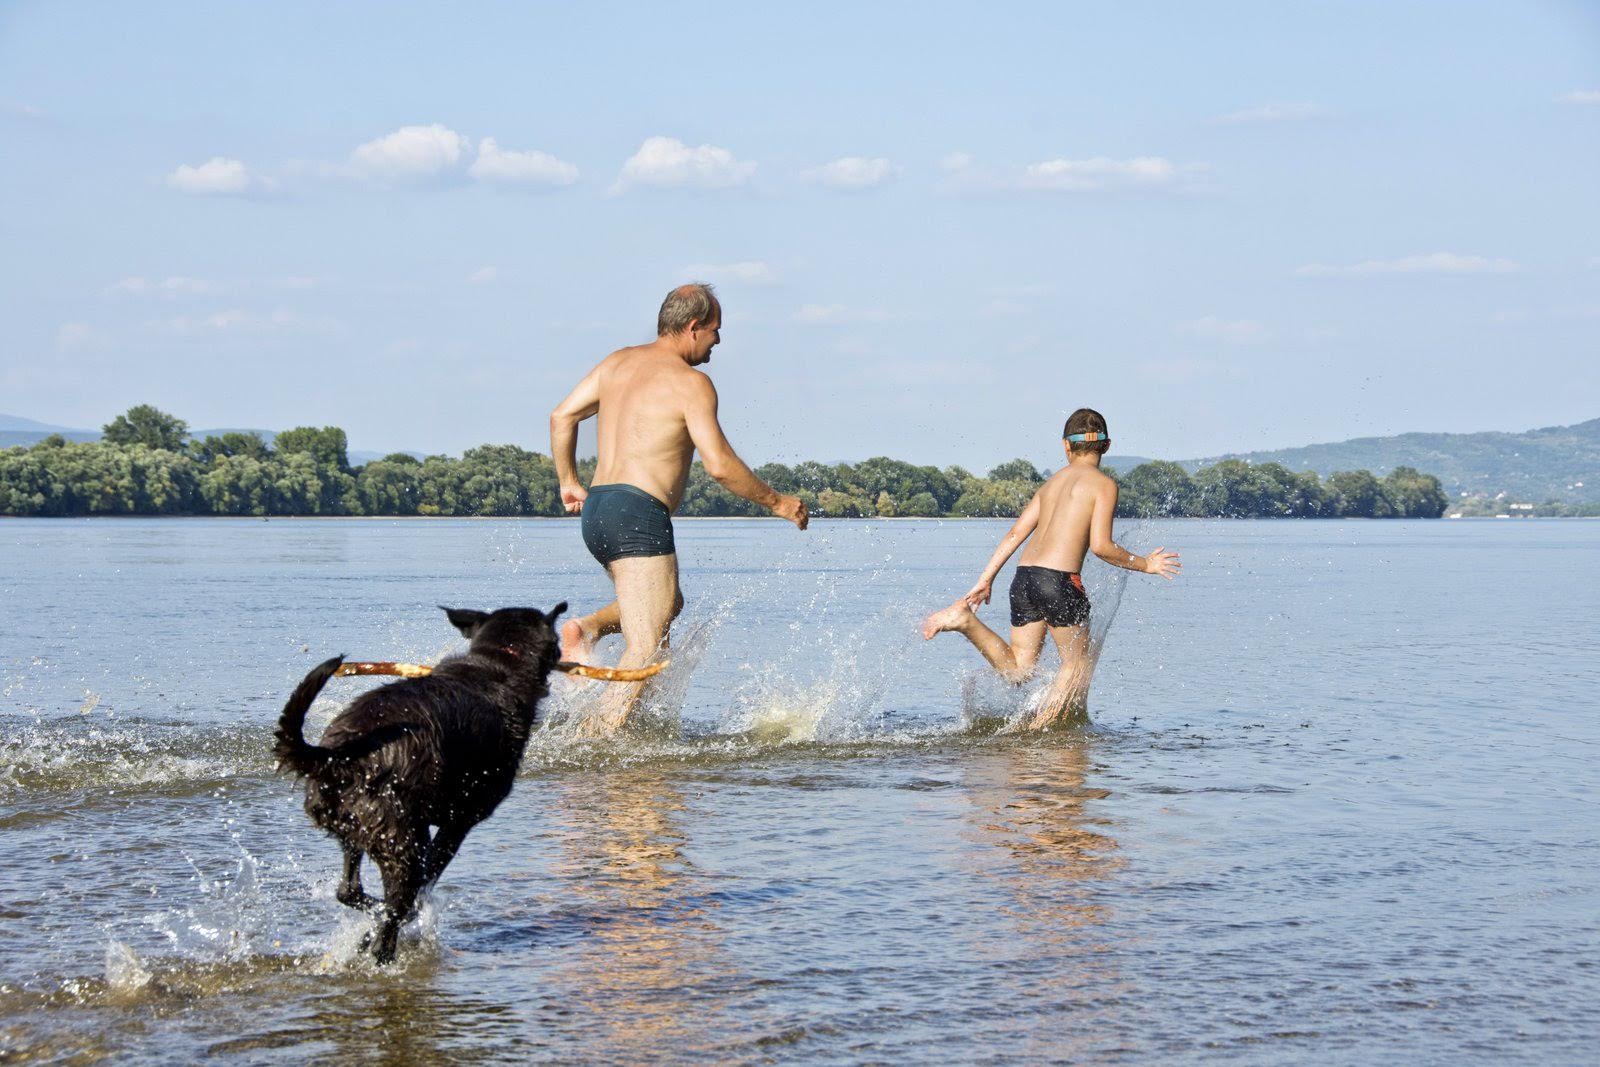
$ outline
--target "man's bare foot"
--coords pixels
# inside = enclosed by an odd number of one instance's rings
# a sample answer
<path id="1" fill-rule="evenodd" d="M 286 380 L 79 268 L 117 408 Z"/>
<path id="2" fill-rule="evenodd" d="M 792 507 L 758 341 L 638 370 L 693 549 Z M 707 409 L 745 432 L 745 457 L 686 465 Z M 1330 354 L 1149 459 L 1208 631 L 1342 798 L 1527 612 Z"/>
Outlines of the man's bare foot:
<path id="1" fill-rule="evenodd" d="M 953 630 L 959 630 L 970 619 L 975 617 L 966 599 L 962 598 L 947 607 L 928 616 L 922 623 L 921 631 L 925 640 L 930 639 L 938 633 Z"/>
<path id="2" fill-rule="evenodd" d="M 588 663 L 592 655 L 595 639 L 584 627 L 580 618 L 572 618 L 563 623 L 560 628 L 560 653 L 563 660 L 582 663 Z"/>

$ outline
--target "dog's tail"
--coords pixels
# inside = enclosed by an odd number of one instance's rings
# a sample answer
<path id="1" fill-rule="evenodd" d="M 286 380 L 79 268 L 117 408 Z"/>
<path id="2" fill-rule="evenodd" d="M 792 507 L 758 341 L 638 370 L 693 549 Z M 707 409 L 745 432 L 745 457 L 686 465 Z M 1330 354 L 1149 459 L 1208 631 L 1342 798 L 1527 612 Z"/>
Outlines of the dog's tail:
<path id="1" fill-rule="evenodd" d="M 331 755 L 331 750 L 308 744 L 303 737 L 304 723 L 308 710 L 327 681 L 341 665 L 344 657 L 338 656 L 319 664 L 307 674 L 286 703 L 276 733 L 275 754 L 279 768 L 303 776 L 311 773 L 322 765 Z"/>

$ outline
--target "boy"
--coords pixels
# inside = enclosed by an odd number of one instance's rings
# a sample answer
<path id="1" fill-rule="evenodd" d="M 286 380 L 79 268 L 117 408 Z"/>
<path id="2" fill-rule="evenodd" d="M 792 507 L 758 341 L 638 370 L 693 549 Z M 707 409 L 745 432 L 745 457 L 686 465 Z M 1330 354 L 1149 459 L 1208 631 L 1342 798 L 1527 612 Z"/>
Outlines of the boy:
<path id="1" fill-rule="evenodd" d="M 1134 555 L 1112 541 L 1112 522 L 1118 494 L 1118 485 L 1098 468 L 1110 442 L 1103 415 L 1084 407 L 1072 413 L 1062 430 L 1068 465 L 1054 474 L 1036 492 L 995 551 L 974 588 L 950 606 L 929 616 L 921 626 L 925 640 L 947 630 L 964 634 L 1003 678 L 1018 685 L 1034 673 L 1047 627 L 1059 650 L 1063 666 L 1044 701 L 1019 725 L 1035 730 L 1052 724 L 1087 688 L 1090 605 L 1078 572 L 1088 550 L 1114 566 L 1173 579 L 1181 568 L 1178 555 L 1158 547 L 1146 557 Z M 977 618 L 973 609 L 990 601 L 992 582 L 1005 563 L 1030 535 L 1035 535 L 1022 554 L 1010 591 L 1012 630 L 1009 644 Z"/>

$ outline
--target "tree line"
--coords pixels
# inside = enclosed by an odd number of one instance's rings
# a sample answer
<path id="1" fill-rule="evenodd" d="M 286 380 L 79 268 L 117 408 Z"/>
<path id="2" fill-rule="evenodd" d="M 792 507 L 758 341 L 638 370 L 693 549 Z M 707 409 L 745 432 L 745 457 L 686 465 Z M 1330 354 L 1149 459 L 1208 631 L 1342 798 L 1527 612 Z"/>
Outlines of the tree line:
<path id="1" fill-rule="evenodd" d="M 270 444 L 258 434 L 236 432 L 192 440 L 185 421 L 142 404 L 104 426 L 102 441 L 78 444 L 54 435 L 33 445 L 0 451 L 0 516 L 158 515 L 313 516 L 554 516 L 563 514 L 554 464 L 549 457 L 511 445 L 486 445 L 468 450 L 459 458 L 398 453 L 358 466 L 350 465 L 345 431 L 336 427 L 299 427 L 279 433 Z M 1124 473 L 1109 471 L 1120 483 L 1118 515 L 1144 517 L 1439 517 L 1449 502 L 1437 478 L 1403 466 L 1381 479 L 1364 470 L 1335 473 L 1325 480 L 1272 463 L 1256 465 L 1228 459 L 1190 474 L 1175 462 L 1149 462 Z M 1048 475 L 1024 459 L 1009 460 L 980 477 L 959 466 L 939 468 L 879 457 L 852 464 L 765 464 L 756 472 L 777 490 L 801 496 L 815 515 L 830 517 L 1014 517 Z M 695 461 L 678 514 L 690 516 L 757 516 L 766 512 L 726 491 Z M 586 484 L 593 476 L 594 459 L 579 463 Z"/>

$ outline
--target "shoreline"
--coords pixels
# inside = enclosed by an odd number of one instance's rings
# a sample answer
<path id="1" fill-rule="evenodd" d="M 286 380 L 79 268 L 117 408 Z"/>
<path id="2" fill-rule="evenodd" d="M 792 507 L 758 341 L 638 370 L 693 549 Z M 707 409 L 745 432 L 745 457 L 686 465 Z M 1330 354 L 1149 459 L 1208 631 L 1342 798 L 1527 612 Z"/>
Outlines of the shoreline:
<path id="1" fill-rule="evenodd" d="M 300 515 L 251 516 L 190 514 L 186 515 L 93 515 L 25 516 L 0 515 L 0 523 L 15 521 L 43 521 L 47 522 L 152 520 L 169 521 L 209 520 L 242 523 L 277 522 L 524 522 L 580 523 L 579 516 L 500 516 L 344 515 L 340 516 Z M 1600 516 L 1440 516 L 1436 518 L 1379 518 L 1359 516 L 1318 517 L 1272 516 L 1117 516 L 1120 521 L 1335 522 L 1463 522 L 1594 521 Z M 933 523 L 1014 521 L 1015 516 L 963 516 L 929 517 L 901 516 L 839 517 L 811 516 L 811 523 L 852 522 L 912 522 Z M 672 523 L 712 521 L 727 522 L 783 523 L 789 521 L 772 516 L 675 516 Z"/>

